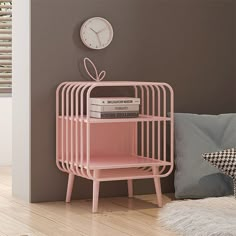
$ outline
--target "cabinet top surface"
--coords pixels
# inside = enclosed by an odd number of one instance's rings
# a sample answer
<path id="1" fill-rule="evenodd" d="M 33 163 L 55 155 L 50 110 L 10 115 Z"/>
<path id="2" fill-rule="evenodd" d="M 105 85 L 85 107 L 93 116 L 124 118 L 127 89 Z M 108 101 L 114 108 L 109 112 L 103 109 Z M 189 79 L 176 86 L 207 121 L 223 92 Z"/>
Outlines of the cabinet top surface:
<path id="1" fill-rule="evenodd" d="M 144 85 L 156 85 L 171 86 L 167 83 L 163 82 L 156 82 L 134 81 L 101 81 L 97 82 L 93 81 L 66 81 L 61 84 L 64 84 L 69 83 L 73 84 L 77 83 L 78 84 L 84 84 L 100 86 L 117 86 L 121 85 L 119 86 L 125 85 L 123 86 Z"/>

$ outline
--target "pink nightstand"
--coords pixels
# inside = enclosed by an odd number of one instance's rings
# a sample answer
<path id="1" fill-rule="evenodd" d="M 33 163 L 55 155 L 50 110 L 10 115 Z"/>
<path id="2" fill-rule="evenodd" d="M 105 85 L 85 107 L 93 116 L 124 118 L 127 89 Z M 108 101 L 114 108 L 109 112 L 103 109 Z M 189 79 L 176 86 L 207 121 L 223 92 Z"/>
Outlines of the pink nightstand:
<path id="1" fill-rule="evenodd" d="M 174 100 L 172 87 L 165 83 L 139 82 L 121 82 L 64 82 L 57 87 L 56 100 L 56 162 L 59 169 L 69 174 L 66 202 L 70 202 L 74 179 L 74 176 L 78 176 L 93 180 L 93 212 L 97 212 L 99 192 L 99 182 L 104 181 L 127 180 L 129 197 L 133 197 L 133 190 L 132 179 L 138 179 L 153 178 L 156 190 L 158 207 L 162 207 L 162 195 L 161 191 L 160 178 L 168 176 L 173 171 L 174 157 L 174 126 L 173 122 L 174 108 Z M 134 96 L 141 98 L 141 105 L 140 116 L 137 118 L 115 119 L 104 119 L 90 118 L 90 103 L 86 101 L 86 107 L 84 101 L 89 99 L 92 91 L 100 87 L 113 87 L 132 88 L 134 91 Z"/>

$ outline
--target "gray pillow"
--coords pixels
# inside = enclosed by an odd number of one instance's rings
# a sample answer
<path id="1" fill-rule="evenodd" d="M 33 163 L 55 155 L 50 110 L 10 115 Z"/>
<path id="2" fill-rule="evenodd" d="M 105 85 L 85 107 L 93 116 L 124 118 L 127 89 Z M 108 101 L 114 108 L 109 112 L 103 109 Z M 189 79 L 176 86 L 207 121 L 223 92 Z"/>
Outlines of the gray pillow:
<path id="1" fill-rule="evenodd" d="M 229 195 L 233 193 L 232 180 L 220 172 L 219 170 L 203 160 L 201 156 L 203 153 L 210 152 L 214 152 L 229 148 L 236 147 L 236 114 L 208 115 L 187 114 L 181 113 L 177 113 L 175 116 L 175 151 L 176 155 L 175 162 L 176 166 L 175 177 L 175 194 L 176 198 L 199 198 Z"/>

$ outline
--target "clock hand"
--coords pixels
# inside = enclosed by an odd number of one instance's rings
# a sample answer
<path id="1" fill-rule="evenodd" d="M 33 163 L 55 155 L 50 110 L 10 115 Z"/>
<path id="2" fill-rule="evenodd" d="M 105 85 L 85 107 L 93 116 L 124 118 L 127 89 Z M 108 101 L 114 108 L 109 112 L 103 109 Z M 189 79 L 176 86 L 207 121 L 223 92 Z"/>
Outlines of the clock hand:
<path id="1" fill-rule="evenodd" d="M 102 32 L 106 29 L 106 27 L 102 29 L 97 32 L 97 34 L 101 33 Z"/>
<path id="2" fill-rule="evenodd" d="M 99 36 L 98 35 L 98 31 L 97 33 L 94 29 L 90 28 L 90 30 L 91 30 L 96 34 L 98 41 L 101 47 L 102 44 Z"/>
<path id="3" fill-rule="evenodd" d="M 89 29 L 91 30 L 96 34 L 98 34 L 98 32 L 97 32 L 92 28 Z"/>
<path id="4" fill-rule="evenodd" d="M 99 42 L 100 46 L 102 45 L 100 38 L 98 35 L 99 34 L 96 34 Z"/>

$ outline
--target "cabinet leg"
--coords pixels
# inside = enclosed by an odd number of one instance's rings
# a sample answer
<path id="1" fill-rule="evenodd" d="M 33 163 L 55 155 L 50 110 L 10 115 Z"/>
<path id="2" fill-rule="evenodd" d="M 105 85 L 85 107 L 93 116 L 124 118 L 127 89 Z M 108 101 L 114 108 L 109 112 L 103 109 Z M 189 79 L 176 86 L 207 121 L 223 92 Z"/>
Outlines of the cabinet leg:
<path id="1" fill-rule="evenodd" d="M 131 179 L 127 180 L 128 190 L 128 197 L 131 198 L 133 197 L 133 181 L 134 180 Z"/>
<path id="2" fill-rule="evenodd" d="M 68 204 L 71 200 L 71 197 L 73 188 L 74 180 L 75 175 L 70 173 L 68 177 L 67 191 L 66 196 L 66 201 Z"/>
<path id="3" fill-rule="evenodd" d="M 161 186 L 160 177 L 156 176 L 154 176 L 154 182 L 156 193 L 157 199 L 157 203 L 159 207 L 162 207 L 163 203 L 162 202 L 162 193 Z M 154 175 L 158 175 L 159 174 L 159 170 L 158 167 L 153 167 L 153 173 Z"/>
<path id="4" fill-rule="evenodd" d="M 98 208 L 98 204 L 99 192 L 100 182 L 96 180 L 94 180 L 93 183 L 93 201 L 92 212 L 95 213 L 97 212 Z"/>

